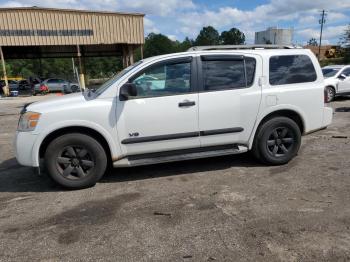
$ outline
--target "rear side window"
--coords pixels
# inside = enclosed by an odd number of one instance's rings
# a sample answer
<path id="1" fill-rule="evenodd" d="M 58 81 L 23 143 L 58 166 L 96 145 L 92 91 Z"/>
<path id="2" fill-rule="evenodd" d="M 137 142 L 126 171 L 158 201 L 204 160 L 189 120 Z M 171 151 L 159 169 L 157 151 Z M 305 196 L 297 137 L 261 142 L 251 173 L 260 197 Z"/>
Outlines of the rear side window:
<path id="1" fill-rule="evenodd" d="M 226 58 L 216 60 L 210 59 L 202 61 L 203 72 L 204 90 L 208 91 L 233 89 L 244 88 L 252 85 L 254 80 L 255 72 L 256 62 L 254 58 L 246 57 L 243 59 L 230 60 L 226 56 Z"/>
<path id="2" fill-rule="evenodd" d="M 270 58 L 269 69 L 269 80 L 271 85 L 280 85 L 300 83 L 308 82 L 312 82 L 316 80 L 317 76 L 313 64 L 311 60 L 308 56 L 304 55 L 288 55 L 284 56 L 273 56 Z"/>

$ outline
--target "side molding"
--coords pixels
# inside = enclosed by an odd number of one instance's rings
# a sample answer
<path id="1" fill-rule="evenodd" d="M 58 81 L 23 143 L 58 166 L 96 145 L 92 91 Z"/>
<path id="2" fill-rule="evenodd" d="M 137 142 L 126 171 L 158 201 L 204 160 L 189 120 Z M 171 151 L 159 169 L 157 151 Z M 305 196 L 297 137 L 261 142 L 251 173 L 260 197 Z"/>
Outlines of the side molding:
<path id="1" fill-rule="evenodd" d="M 203 136 L 218 135 L 222 134 L 235 133 L 244 131 L 245 130 L 241 127 L 236 127 L 232 128 L 229 128 L 213 130 L 209 130 L 197 132 L 192 132 L 182 133 L 163 135 L 153 136 L 141 137 L 137 137 L 127 138 L 121 141 L 122 144 L 129 144 L 140 143 L 149 142 L 160 141 L 177 139 L 186 138 L 196 137 Z"/>

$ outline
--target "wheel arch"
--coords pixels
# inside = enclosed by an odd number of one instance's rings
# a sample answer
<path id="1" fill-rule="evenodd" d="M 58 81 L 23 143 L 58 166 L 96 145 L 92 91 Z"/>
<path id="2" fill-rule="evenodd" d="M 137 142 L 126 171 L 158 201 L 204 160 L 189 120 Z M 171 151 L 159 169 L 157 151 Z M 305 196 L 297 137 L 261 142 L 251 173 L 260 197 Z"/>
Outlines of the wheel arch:
<path id="1" fill-rule="evenodd" d="M 252 146 L 256 135 L 261 125 L 270 119 L 276 117 L 287 117 L 293 120 L 297 124 L 300 129 L 301 134 L 304 134 L 306 129 L 304 117 L 303 118 L 302 114 L 292 109 L 279 109 L 268 113 L 264 116 L 261 119 L 258 123 L 250 140 L 249 146 L 250 150 Z"/>
<path id="2" fill-rule="evenodd" d="M 45 136 L 45 137 L 42 141 L 39 148 L 39 158 L 43 158 L 46 150 L 49 144 L 56 138 L 65 134 L 74 133 L 79 133 L 83 134 L 88 135 L 95 139 L 101 144 L 105 151 L 109 162 L 110 164 L 112 160 L 112 152 L 109 144 L 106 138 L 99 132 L 92 128 L 83 126 L 70 126 L 68 127 L 64 127 L 54 130 Z"/>
<path id="3" fill-rule="evenodd" d="M 334 89 L 336 95 L 337 90 L 335 85 L 329 84 L 325 86 L 325 88 L 329 87 Z"/>

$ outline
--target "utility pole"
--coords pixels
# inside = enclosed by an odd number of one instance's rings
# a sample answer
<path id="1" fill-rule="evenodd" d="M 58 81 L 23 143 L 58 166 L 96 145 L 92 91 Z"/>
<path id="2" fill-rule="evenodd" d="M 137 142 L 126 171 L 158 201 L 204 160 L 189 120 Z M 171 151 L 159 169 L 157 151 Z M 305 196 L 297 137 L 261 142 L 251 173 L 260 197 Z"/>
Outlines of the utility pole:
<path id="1" fill-rule="evenodd" d="M 0 54 L 2 66 L 4 79 L 5 83 L 5 87 L 4 85 L 3 90 L 5 96 L 9 96 L 9 88 L 7 74 L 6 70 L 5 61 L 3 53 L 2 46 L 0 46 Z"/>
<path id="2" fill-rule="evenodd" d="M 82 54 L 80 48 L 79 44 L 78 46 L 77 44 L 77 54 L 78 60 L 79 74 L 79 78 L 80 88 L 84 90 L 85 90 L 85 81 L 84 72 L 85 70 L 83 69 L 82 58 Z"/>
<path id="3" fill-rule="evenodd" d="M 318 59 L 320 62 L 321 51 L 322 37 L 323 29 L 323 25 L 324 25 L 326 21 L 325 18 L 326 14 L 325 10 L 322 10 L 321 15 L 321 20 L 320 18 L 319 22 L 321 26 L 320 35 L 319 46 L 318 55 Z"/>

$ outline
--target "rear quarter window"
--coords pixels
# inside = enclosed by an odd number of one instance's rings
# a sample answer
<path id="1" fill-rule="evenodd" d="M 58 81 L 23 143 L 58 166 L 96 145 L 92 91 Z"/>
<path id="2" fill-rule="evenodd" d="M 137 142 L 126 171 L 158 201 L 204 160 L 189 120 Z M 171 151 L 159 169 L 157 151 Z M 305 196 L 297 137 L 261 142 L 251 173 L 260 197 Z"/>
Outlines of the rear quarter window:
<path id="1" fill-rule="evenodd" d="M 274 56 L 270 57 L 269 66 L 269 79 L 270 85 L 282 85 L 299 83 L 312 82 L 316 81 L 317 77 L 316 71 L 310 58 L 306 55 L 286 55 L 282 56 Z"/>

